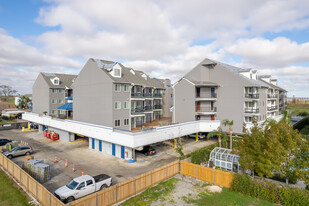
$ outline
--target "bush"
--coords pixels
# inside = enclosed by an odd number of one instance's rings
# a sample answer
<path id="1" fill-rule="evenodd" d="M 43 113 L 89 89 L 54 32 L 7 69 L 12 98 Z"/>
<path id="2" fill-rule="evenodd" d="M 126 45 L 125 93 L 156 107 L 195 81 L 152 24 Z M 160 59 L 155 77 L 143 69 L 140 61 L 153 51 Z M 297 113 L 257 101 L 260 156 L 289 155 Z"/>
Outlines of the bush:
<path id="1" fill-rule="evenodd" d="M 309 114 L 306 112 L 301 112 L 297 115 L 300 116 L 308 116 Z"/>
<path id="2" fill-rule="evenodd" d="M 209 160 L 209 156 L 211 151 L 217 146 L 217 143 L 210 145 L 206 147 L 199 149 L 193 152 L 186 156 L 191 158 L 191 163 L 198 164 L 200 164 L 201 163 Z"/>
<path id="3" fill-rule="evenodd" d="M 1 120 L 7 120 L 5 121 L 9 120 L 9 117 L 5 116 L 0 117 L 3 119 Z"/>
<path id="4" fill-rule="evenodd" d="M 287 186 L 283 186 L 263 180 L 259 180 L 253 179 L 246 175 L 239 174 L 235 174 L 231 186 L 231 191 L 237 192 L 257 198 L 269 201 L 275 203 L 285 205 L 309 205 L 309 192 L 303 189 L 295 188 Z"/>
<path id="5" fill-rule="evenodd" d="M 277 173 L 272 177 L 271 178 L 271 179 L 276 180 L 282 182 L 286 183 L 284 182 L 286 182 L 286 177 L 282 176 L 278 173 Z M 297 178 L 295 175 L 290 179 L 289 180 L 289 184 L 296 184 L 297 182 Z"/>

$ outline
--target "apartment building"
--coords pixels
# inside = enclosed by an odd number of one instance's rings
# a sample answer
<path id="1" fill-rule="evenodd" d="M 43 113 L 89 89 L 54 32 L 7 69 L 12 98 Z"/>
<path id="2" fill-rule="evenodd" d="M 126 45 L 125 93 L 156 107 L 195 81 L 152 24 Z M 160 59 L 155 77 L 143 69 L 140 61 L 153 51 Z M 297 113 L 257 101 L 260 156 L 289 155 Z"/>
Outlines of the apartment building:
<path id="1" fill-rule="evenodd" d="M 285 107 L 286 97 L 286 91 L 277 85 L 277 80 L 273 80 L 270 76 L 258 76 L 257 71 L 252 69 L 243 69 L 208 59 L 205 59 L 195 67 L 182 78 L 174 84 L 174 97 L 173 122 L 178 123 L 200 120 L 219 120 L 228 119 L 234 121 L 233 131 L 236 133 L 242 134 L 243 123 L 250 124 L 254 118 L 259 122 L 263 122 L 268 118 L 272 118 L 278 116 Z M 227 128 L 222 129 L 227 130 Z"/>
<path id="2" fill-rule="evenodd" d="M 73 84 L 74 92 L 74 103 L 73 107 L 74 111 L 74 120 L 84 122 L 110 127 L 123 130 L 141 129 L 145 129 L 145 124 L 164 117 L 171 117 L 171 113 L 162 105 L 172 105 L 171 98 L 166 97 L 166 95 L 171 95 L 171 88 L 169 79 L 163 80 L 152 78 L 143 72 L 126 67 L 119 63 L 110 61 L 95 59 L 89 59 L 81 71 Z"/>
<path id="3" fill-rule="evenodd" d="M 77 75 L 62 74 L 50 73 L 40 73 L 37 78 L 33 86 L 32 90 L 32 94 L 33 112 L 39 114 L 43 114 L 46 112 L 47 115 L 54 116 L 64 115 L 64 110 L 58 110 L 58 108 L 66 103 L 66 99 L 74 94 L 71 87 L 73 83 L 77 76 Z"/>

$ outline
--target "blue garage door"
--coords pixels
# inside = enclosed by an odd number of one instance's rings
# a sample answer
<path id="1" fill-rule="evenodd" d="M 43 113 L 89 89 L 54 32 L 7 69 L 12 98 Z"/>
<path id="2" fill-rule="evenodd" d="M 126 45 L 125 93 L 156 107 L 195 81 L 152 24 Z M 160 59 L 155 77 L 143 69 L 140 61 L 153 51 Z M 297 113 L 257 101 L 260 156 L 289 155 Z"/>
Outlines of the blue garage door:
<path id="1" fill-rule="evenodd" d="M 116 150 L 115 144 L 112 144 L 112 155 L 115 156 Z"/>
<path id="2" fill-rule="evenodd" d="M 124 160 L 125 156 L 125 147 L 123 146 L 121 146 L 121 158 L 123 158 Z"/>
<path id="3" fill-rule="evenodd" d="M 102 140 L 99 140 L 99 151 L 103 152 L 102 151 Z"/>
<path id="4" fill-rule="evenodd" d="M 92 149 L 95 149 L 95 140 L 96 139 L 92 138 Z"/>

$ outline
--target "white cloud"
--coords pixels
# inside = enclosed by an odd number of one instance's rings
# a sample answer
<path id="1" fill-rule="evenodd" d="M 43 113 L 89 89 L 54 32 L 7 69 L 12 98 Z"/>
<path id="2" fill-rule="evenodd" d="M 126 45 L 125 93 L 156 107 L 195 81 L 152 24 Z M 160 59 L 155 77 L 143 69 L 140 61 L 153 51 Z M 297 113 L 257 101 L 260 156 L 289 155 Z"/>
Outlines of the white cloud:
<path id="1" fill-rule="evenodd" d="M 265 39 L 261 38 L 245 39 L 240 39 L 233 45 L 226 48 L 226 51 L 232 54 L 242 56 L 240 57 L 244 58 L 246 63 L 251 64 L 253 63 L 263 65 L 263 67 L 269 66 L 274 67 L 279 67 L 292 64 L 309 61 L 309 42 L 307 43 L 299 44 L 284 37 L 279 37 L 272 40 Z"/>
<path id="2" fill-rule="evenodd" d="M 253 67 L 280 77 L 294 92 L 296 87 L 308 95 L 309 86 L 298 88 L 287 78 L 295 72 L 300 76 L 293 76 L 301 82 L 308 79 L 307 67 L 300 68 L 294 64 L 309 63 L 309 43 L 297 43 L 292 39 L 281 37 L 270 40 L 260 37 L 266 33 L 275 33 L 285 31 L 299 31 L 309 28 L 309 2 L 305 0 L 286 1 L 276 0 L 267 1 L 255 0 L 251 1 L 241 0 L 229 0 L 207 1 L 202 0 L 182 1 L 170 0 L 148 1 L 138 0 L 126 1 L 116 0 L 112 1 L 102 0 L 48 0 L 49 6 L 40 9 L 36 22 L 47 28 L 51 26 L 51 30 L 31 38 L 35 40 L 34 45 L 40 44 L 40 48 L 36 48 L 8 35 L 0 29 L 0 68 L 1 74 L 7 67 L 11 72 L 5 77 L 0 77 L 0 81 L 11 81 L 18 86 L 22 80 L 23 75 L 29 80 L 29 85 L 22 89 L 30 91 L 31 81 L 33 81 L 39 71 L 55 71 L 72 72 L 68 68 L 82 68 L 80 61 L 85 61 L 91 57 L 124 62 L 124 64 L 146 72 L 153 76 L 168 77 L 175 81 L 182 76 L 205 58 L 208 58 L 245 67 Z M 301 70 L 306 71 L 303 75 L 299 74 Z"/>

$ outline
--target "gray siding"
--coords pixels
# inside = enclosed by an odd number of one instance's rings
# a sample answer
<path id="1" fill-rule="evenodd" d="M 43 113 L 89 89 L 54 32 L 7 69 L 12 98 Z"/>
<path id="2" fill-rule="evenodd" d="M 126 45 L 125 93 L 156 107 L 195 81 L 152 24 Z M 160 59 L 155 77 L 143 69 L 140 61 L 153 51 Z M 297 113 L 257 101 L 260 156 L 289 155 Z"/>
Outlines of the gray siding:
<path id="1" fill-rule="evenodd" d="M 34 113 L 43 114 L 44 111 L 48 112 L 47 115 L 50 115 L 49 104 L 49 88 L 45 80 L 42 75 L 43 74 L 39 74 L 33 86 L 32 91 L 32 95 L 33 111 Z"/>
<path id="2" fill-rule="evenodd" d="M 163 97 L 163 117 L 172 117 L 172 111 L 171 113 L 170 109 L 173 105 L 173 88 L 171 86 L 167 86 L 167 85 L 171 85 L 171 83 L 169 79 L 165 79 L 163 82 L 165 86 L 165 89 Z"/>
<path id="3" fill-rule="evenodd" d="M 57 116 L 58 112 L 58 108 L 66 103 L 65 98 L 65 91 L 63 87 L 63 93 L 59 93 L 59 88 L 55 89 L 56 91 L 56 93 L 54 93 L 53 94 L 52 89 L 51 87 L 48 91 L 49 95 L 49 115 Z M 56 110 L 56 114 L 54 114 L 53 115 L 52 110 Z M 52 101 L 53 101 L 54 98 L 56 101 L 55 105 Z M 58 100 L 62 100 L 62 103 L 58 103 L 61 102 Z"/>
<path id="4" fill-rule="evenodd" d="M 186 122 L 191 121 L 195 121 L 195 86 L 193 85 L 189 82 L 185 80 L 180 80 L 174 87 L 174 109 L 173 122 L 178 123 Z"/>
<path id="5" fill-rule="evenodd" d="M 72 86 L 73 87 L 74 95 L 73 112 L 74 110 L 73 119 L 79 121 L 112 127 L 114 126 L 113 119 L 113 83 L 111 79 L 100 69 L 96 65 L 92 60 L 88 60 L 84 67 L 79 74 Z"/>
<path id="6" fill-rule="evenodd" d="M 130 100 L 131 92 L 130 94 L 131 89 L 127 92 L 124 91 L 124 84 L 120 84 L 121 86 L 121 91 L 119 92 L 114 91 L 114 85 L 116 84 L 113 84 L 113 98 L 112 96 L 113 103 L 113 107 L 115 107 L 114 105 L 116 101 L 122 102 L 121 103 L 121 109 L 117 109 L 113 108 L 113 127 L 121 129 L 130 130 L 130 123 L 129 121 L 129 125 L 125 126 L 124 124 L 124 120 L 128 118 L 130 122 L 130 110 L 131 112 Z M 129 107 L 128 109 L 124 109 L 124 102 L 127 101 L 129 102 Z M 120 120 L 120 127 L 115 127 L 115 120 Z"/>

